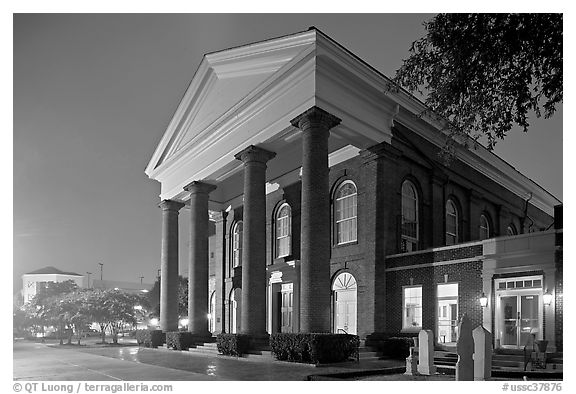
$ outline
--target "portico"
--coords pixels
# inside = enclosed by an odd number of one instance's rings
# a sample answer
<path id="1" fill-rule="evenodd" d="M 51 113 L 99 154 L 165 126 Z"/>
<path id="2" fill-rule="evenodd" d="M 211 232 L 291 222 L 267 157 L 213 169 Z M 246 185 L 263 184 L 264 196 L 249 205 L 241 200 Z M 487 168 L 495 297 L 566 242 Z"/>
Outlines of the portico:
<path id="1" fill-rule="evenodd" d="M 294 262 L 299 268 L 299 316 L 296 330 L 306 332 L 331 332 L 330 235 L 329 156 L 348 158 L 362 149 L 390 140 L 392 120 L 397 113 L 397 105 L 380 93 L 386 87 L 374 71 L 315 29 L 297 34 L 206 55 L 179 106 L 146 170 L 147 175 L 161 183 L 160 199 L 177 207 L 191 210 L 190 250 L 189 331 L 199 335 L 208 334 L 207 313 L 209 309 L 207 231 L 208 210 L 213 212 L 212 217 L 220 217 L 222 213 L 241 207 L 243 227 L 241 282 L 241 308 L 238 312 L 241 332 L 256 336 L 267 335 L 267 313 L 271 300 L 267 290 L 266 257 L 266 191 L 280 189 L 302 179 L 301 237 L 299 259 Z M 214 323 L 220 333 L 225 331 L 231 315 L 227 290 L 220 284 L 220 290 L 215 292 L 215 309 L 220 315 Z M 173 264 L 169 276 L 167 263 L 162 265 L 162 284 L 168 289 L 176 288 Z M 177 329 L 176 312 L 163 314 L 161 325 L 164 331 Z M 367 96 L 355 94 L 358 78 L 369 87 Z M 166 292 L 161 301 L 161 309 L 172 309 L 173 301 Z M 176 256 L 178 244 L 170 241 L 165 247 L 167 255 Z M 229 251 L 224 251 L 222 267 L 216 274 L 222 282 Z M 171 226 L 175 227 L 175 208 L 170 209 Z M 377 118 L 369 113 L 377 105 L 381 115 Z M 173 239 L 173 228 L 163 237 Z M 230 217 L 222 226 L 234 224 Z"/>

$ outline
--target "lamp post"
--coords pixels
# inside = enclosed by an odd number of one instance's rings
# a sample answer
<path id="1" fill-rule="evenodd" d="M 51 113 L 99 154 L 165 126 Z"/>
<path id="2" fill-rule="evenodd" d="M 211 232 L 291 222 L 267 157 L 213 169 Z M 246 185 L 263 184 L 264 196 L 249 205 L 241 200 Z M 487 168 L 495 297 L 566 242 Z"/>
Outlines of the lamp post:
<path id="1" fill-rule="evenodd" d="M 105 264 L 101 263 L 97 263 L 100 265 L 100 279 L 102 282 L 103 278 L 103 265 Z"/>
<path id="2" fill-rule="evenodd" d="M 143 284 L 143 280 L 144 276 L 140 276 L 139 279 L 140 277 L 140 284 L 142 285 Z"/>

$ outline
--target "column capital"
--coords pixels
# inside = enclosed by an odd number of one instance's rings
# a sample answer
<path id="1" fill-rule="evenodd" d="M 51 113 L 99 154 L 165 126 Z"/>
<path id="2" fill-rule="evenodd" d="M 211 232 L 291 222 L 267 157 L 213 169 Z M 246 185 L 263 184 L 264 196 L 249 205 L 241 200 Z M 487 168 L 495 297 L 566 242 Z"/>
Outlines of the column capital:
<path id="1" fill-rule="evenodd" d="M 183 188 L 184 190 L 189 192 L 192 194 L 208 194 L 212 191 L 216 189 L 216 186 L 211 184 L 199 181 L 193 181 L 187 185 Z"/>
<path id="2" fill-rule="evenodd" d="M 341 119 L 316 106 L 314 106 L 307 110 L 290 121 L 293 126 L 298 128 L 304 131 L 311 128 L 321 128 L 329 130 L 341 123 Z"/>
<path id="3" fill-rule="evenodd" d="M 184 203 L 172 200 L 162 200 L 158 206 L 164 211 L 173 211 L 178 212 L 185 205 Z"/>
<path id="4" fill-rule="evenodd" d="M 275 157 L 276 153 L 264 149 L 253 145 L 251 145 L 239 152 L 233 156 L 238 160 L 240 160 L 246 164 L 250 162 L 256 162 L 264 164 Z"/>
<path id="5" fill-rule="evenodd" d="M 227 217 L 228 216 L 228 212 L 224 210 L 218 211 L 214 211 L 210 210 L 209 212 L 209 216 L 211 220 L 213 220 L 217 223 L 224 221 Z"/>

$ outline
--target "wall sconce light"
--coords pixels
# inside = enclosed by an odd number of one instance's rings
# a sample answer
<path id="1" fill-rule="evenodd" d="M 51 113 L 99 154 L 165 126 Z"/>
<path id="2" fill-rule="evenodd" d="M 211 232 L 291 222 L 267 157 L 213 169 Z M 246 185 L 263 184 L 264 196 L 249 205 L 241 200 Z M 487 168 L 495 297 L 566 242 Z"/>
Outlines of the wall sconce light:
<path id="1" fill-rule="evenodd" d="M 486 293 L 482 293 L 482 294 L 479 300 L 481 306 L 483 307 L 487 307 L 488 303 L 488 297 L 484 294 Z"/>
<path id="2" fill-rule="evenodd" d="M 544 293 L 543 296 L 543 302 L 545 306 L 549 306 L 551 304 L 553 297 L 549 290 Z"/>

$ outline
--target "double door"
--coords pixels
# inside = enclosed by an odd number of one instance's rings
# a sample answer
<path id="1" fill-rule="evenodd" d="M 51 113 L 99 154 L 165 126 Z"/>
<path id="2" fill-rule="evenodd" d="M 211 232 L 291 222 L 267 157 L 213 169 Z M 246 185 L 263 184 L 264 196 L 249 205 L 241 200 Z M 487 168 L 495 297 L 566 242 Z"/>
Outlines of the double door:
<path id="1" fill-rule="evenodd" d="M 531 293 L 507 294 L 503 294 L 499 296 L 500 308 L 500 342 L 502 347 L 517 348 L 522 348 L 533 333 L 537 339 L 541 337 L 541 294 L 534 292 Z"/>

